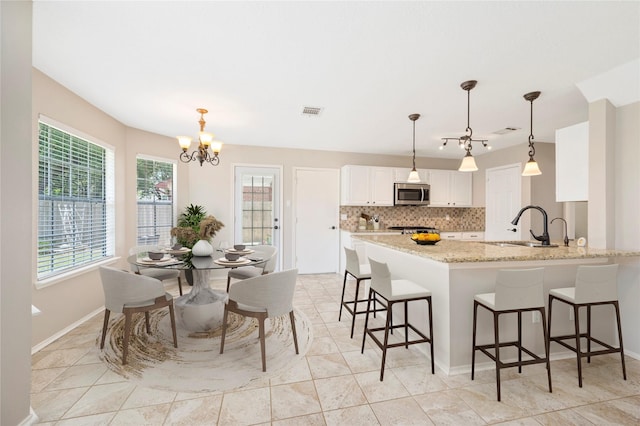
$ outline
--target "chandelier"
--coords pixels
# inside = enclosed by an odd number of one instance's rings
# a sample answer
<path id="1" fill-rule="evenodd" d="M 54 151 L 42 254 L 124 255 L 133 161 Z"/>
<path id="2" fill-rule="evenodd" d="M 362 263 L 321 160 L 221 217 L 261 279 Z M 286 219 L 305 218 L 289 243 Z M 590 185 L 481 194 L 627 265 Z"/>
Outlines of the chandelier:
<path id="1" fill-rule="evenodd" d="M 198 160 L 201 166 L 206 162 L 214 166 L 219 165 L 219 154 L 221 149 L 222 143 L 218 141 L 214 141 L 214 133 L 209 133 L 204 131 L 205 125 L 204 114 L 208 113 L 208 110 L 203 108 L 199 108 L 195 110 L 201 115 L 199 122 L 200 128 L 198 139 L 199 144 L 197 150 L 194 150 L 190 155 L 188 152 L 193 138 L 186 136 L 177 136 L 178 142 L 182 150 L 182 152 L 179 157 L 182 162 L 188 163 L 192 161 Z"/>
<path id="2" fill-rule="evenodd" d="M 420 114 L 412 114 L 408 117 L 413 123 L 413 167 L 408 177 L 407 182 L 410 183 L 420 183 L 420 178 L 415 165 L 415 121 L 420 118 Z"/>
<path id="3" fill-rule="evenodd" d="M 524 99 L 530 102 L 530 134 L 528 138 L 529 154 L 529 159 L 525 165 L 522 176 L 530 176 L 541 175 L 541 171 L 537 163 L 534 158 L 535 152 L 533 141 L 534 138 L 533 133 L 533 107 L 532 105 L 534 100 L 538 98 L 541 92 L 535 91 L 523 95 Z"/>
<path id="4" fill-rule="evenodd" d="M 470 114 L 470 91 L 476 86 L 477 82 L 476 80 L 470 80 L 461 83 L 461 88 L 467 92 L 467 126 L 465 130 L 466 134 L 458 138 L 442 138 L 443 142 L 439 149 L 442 150 L 450 140 L 457 141 L 459 147 L 466 150 L 466 154 L 464 157 L 458 170 L 461 171 L 477 171 L 478 169 L 475 160 L 471 154 L 472 146 L 472 142 L 480 142 L 487 150 L 492 148 L 487 144 L 488 140 L 480 139 L 473 139 L 472 136 L 473 131 L 470 126 L 470 122 L 469 118 Z"/>

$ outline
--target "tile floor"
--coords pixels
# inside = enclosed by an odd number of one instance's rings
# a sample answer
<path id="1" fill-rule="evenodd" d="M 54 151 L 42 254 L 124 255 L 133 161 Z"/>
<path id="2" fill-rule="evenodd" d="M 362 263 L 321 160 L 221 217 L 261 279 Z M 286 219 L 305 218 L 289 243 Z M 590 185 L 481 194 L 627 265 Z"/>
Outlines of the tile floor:
<path id="1" fill-rule="evenodd" d="M 384 382 L 379 382 L 380 350 L 368 344 L 364 354 L 360 354 L 361 330 L 353 340 L 349 338 L 350 316 L 344 313 L 341 322 L 337 322 L 342 279 L 339 275 L 300 275 L 294 304 L 306 314 L 314 325 L 314 342 L 304 361 L 298 363 L 287 373 L 257 386 L 225 392 L 207 394 L 167 392 L 132 385 L 108 370 L 98 359 L 95 341 L 101 327 L 102 315 L 97 316 L 32 356 L 32 406 L 42 423 L 48 425 L 152 425 L 175 424 L 198 425 L 413 425 L 478 425 L 482 424 L 543 425 L 640 424 L 640 361 L 626 357 L 628 381 L 622 379 L 619 357 L 606 355 L 594 358 L 584 369 L 584 388 L 578 388 L 575 361 L 571 359 L 552 361 L 553 394 L 548 393 L 544 366 L 525 366 L 521 375 L 514 369 L 504 371 L 502 386 L 503 402 L 496 402 L 495 370 L 476 372 L 476 381 L 471 381 L 468 374 L 447 376 L 441 372 L 431 375 L 428 360 L 413 347 L 408 350 L 397 348 L 389 352 Z M 224 281 L 214 281 L 211 287 L 224 288 Z M 362 330 L 363 320 L 357 320 L 356 328 Z M 177 293 L 177 285 L 169 291 Z"/>

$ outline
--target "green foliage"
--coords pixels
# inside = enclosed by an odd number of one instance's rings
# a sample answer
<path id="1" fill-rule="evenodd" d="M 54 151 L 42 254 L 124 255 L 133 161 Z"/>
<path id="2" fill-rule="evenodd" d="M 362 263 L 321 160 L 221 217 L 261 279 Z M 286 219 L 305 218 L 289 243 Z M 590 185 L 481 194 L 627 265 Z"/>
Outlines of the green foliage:
<path id="1" fill-rule="evenodd" d="M 195 243 L 200 239 L 210 240 L 224 225 L 213 216 L 207 215 L 205 209 L 201 206 L 191 204 L 178 216 L 177 226 L 171 229 L 171 235 L 175 237 L 178 243 L 185 247 L 192 248 Z"/>
<path id="2" fill-rule="evenodd" d="M 206 212 L 203 206 L 196 205 L 191 204 L 186 207 L 184 212 L 179 215 L 177 223 L 177 227 L 190 227 L 197 233 L 199 233 L 199 227 L 200 223 L 206 216 Z"/>

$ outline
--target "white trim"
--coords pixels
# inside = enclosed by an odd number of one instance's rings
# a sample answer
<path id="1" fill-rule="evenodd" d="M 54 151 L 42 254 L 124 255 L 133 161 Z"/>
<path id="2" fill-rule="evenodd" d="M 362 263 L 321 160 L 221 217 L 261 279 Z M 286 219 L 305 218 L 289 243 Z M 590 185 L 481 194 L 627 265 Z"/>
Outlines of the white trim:
<path id="1" fill-rule="evenodd" d="M 55 120 L 42 114 L 38 114 L 38 121 L 48 125 L 56 128 L 67 133 L 77 137 L 88 141 L 101 146 L 102 147 L 113 151 L 115 157 L 116 148 L 112 145 L 105 142 L 100 139 L 76 129 L 70 126 Z"/>
<path id="2" fill-rule="evenodd" d="M 139 157 L 140 159 L 149 160 L 170 163 L 177 165 L 178 164 L 178 160 L 171 158 L 160 157 L 158 156 L 141 153 L 137 153 L 136 156 L 136 161 Z"/>
<path id="3" fill-rule="evenodd" d="M 101 266 L 105 265 L 109 265 L 117 262 L 121 257 L 110 257 L 99 261 L 82 267 L 76 268 L 70 271 L 63 273 L 41 280 L 37 280 L 33 283 L 36 289 L 41 289 L 55 284 L 59 282 L 64 281 L 73 277 L 97 270 Z"/>
<path id="4" fill-rule="evenodd" d="M 32 355 L 36 353 L 56 340 L 83 324 L 87 321 L 91 319 L 96 315 L 105 310 L 104 306 L 84 316 L 80 319 L 39 343 L 31 348 L 31 353 Z"/>

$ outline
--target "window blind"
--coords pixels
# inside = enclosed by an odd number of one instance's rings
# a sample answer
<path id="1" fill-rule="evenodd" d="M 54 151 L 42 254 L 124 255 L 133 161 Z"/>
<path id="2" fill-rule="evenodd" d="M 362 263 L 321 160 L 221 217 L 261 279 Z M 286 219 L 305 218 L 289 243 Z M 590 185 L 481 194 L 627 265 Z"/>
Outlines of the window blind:
<path id="1" fill-rule="evenodd" d="M 114 155 L 113 150 L 95 143 L 54 126 L 41 120 L 39 124 L 38 238 L 37 259 L 37 278 L 43 279 L 97 262 L 114 255 Z"/>
<path id="2" fill-rule="evenodd" d="M 175 163 L 138 157 L 137 162 L 137 240 L 139 245 L 164 245 L 169 244 L 171 240 L 170 231 L 174 223 L 174 195 L 173 184 L 175 172 Z"/>

